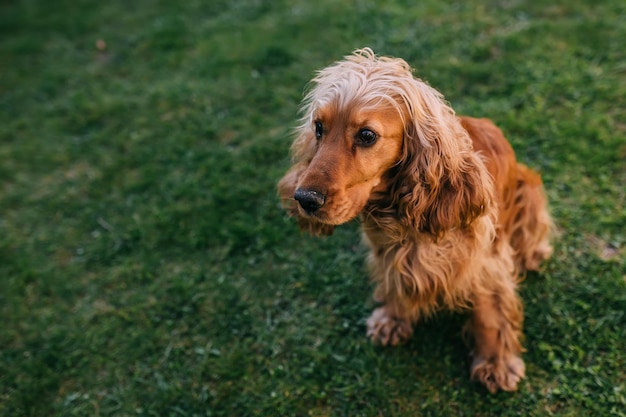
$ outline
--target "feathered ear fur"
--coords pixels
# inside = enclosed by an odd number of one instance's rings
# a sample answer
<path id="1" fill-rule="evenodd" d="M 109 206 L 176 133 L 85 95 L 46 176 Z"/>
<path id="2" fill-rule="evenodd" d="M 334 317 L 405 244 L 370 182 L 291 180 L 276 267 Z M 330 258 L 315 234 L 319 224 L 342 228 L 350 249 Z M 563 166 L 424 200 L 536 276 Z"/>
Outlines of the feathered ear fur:
<path id="1" fill-rule="evenodd" d="M 315 236 L 324 235 L 331 235 L 334 230 L 334 226 L 319 222 L 314 219 L 301 216 L 298 210 L 297 203 L 294 198 L 295 190 L 301 174 L 305 171 L 313 156 L 315 147 L 315 141 L 311 134 L 308 134 L 301 131 L 294 141 L 291 148 L 293 165 L 278 183 L 277 190 L 282 205 L 290 216 L 296 219 L 301 230 L 305 231 Z"/>
<path id="2" fill-rule="evenodd" d="M 407 112 L 405 119 L 405 134 L 403 158 L 398 164 L 397 173 L 392 181 L 393 192 L 397 193 L 393 198 L 397 203 L 401 220 L 410 226 L 437 238 L 447 230 L 455 228 L 466 228 L 478 217 L 486 212 L 492 200 L 492 180 L 482 160 L 472 149 L 472 144 L 468 134 L 459 121 L 451 107 L 447 105 L 441 94 L 420 80 L 412 78 L 405 81 L 403 99 Z"/>

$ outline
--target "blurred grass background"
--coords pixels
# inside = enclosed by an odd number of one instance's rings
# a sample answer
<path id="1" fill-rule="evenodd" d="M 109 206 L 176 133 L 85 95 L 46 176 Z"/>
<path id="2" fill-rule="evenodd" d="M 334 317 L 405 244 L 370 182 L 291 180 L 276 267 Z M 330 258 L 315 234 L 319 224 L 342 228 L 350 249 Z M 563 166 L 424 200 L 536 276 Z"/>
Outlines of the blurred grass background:
<path id="1" fill-rule="evenodd" d="M 539 416 L 626 416 L 626 47 L 626 4 L 620 0 L 411 2 L 399 0 L 293 1 L 232 0 L 184 1 L 3 0 L 0 4 L 0 318 L 0 414 L 6 416 Z M 464 317 L 444 314 L 419 326 L 409 345 L 391 349 L 372 347 L 365 337 L 364 319 L 373 306 L 357 224 L 344 225 L 331 238 L 315 239 L 301 234 L 279 208 L 274 185 L 289 164 L 288 149 L 302 91 L 314 71 L 365 45 L 384 55 L 402 56 L 416 68 L 417 75 L 445 94 L 458 113 L 492 118 L 511 140 L 521 161 L 542 172 L 560 234 L 554 256 L 541 275 L 531 275 L 524 284 L 527 377 L 517 393 L 491 395 L 469 380 L 467 352 L 459 336 Z"/>

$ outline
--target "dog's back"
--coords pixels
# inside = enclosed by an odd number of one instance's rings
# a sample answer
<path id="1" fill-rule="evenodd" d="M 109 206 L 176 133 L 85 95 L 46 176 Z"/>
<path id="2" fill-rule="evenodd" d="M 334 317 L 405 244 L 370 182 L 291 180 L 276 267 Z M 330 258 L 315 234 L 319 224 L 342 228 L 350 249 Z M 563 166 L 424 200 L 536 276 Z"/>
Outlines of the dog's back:
<path id="1" fill-rule="evenodd" d="M 502 133 L 489 119 L 478 119 L 461 116 L 460 121 L 471 137 L 475 151 L 481 152 L 485 159 L 485 164 L 494 179 L 495 195 L 498 200 L 498 226 L 502 228 L 500 236 L 507 236 L 515 252 L 517 266 L 520 272 L 538 269 L 541 261 L 548 258 L 553 251 L 549 241 L 553 226 L 547 207 L 547 202 L 540 175 L 526 166 L 516 161 L 515 154 L 511 146 Z"/>

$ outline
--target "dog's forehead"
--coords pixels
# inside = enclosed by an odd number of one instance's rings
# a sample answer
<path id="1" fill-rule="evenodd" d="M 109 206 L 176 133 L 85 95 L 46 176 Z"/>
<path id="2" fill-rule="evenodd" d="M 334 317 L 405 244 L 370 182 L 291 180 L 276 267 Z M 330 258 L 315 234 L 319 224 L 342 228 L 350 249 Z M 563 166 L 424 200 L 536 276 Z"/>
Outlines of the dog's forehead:
<path id="1" fill-rule="evenodd" d="M 335 103 L 340 107 L 359 102 L 366 103 L 389 100 L 391 95 L 396 95 L 394 91 L 396 82 L 396 78 L 382 75 L 363 67 L 349 68 L 332 67 L 321 72 L 314 79 L 306 101 L 315 105 L 327 105 Z"/>

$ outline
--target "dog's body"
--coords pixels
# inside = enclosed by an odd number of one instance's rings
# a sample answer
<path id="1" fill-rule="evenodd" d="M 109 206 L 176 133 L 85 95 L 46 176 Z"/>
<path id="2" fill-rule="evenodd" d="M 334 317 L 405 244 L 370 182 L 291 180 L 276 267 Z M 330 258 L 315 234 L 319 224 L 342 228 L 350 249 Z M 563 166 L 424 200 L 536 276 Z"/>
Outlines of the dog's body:
<path id="1" fill-rule="evenodd" d="M 481 381 L 490 391 L 515 390 L 525 371 L 521 357 L 523 309 L 516 290 L 519 273 L 537 268 L 551 253 L 549 235 L 552 225 L 539 175 L 516 161 L 513 150 L 498 128 L 487 119 L 459 118 L 436 91 L 413 76 L 407 63 L 400 59 L 376 57 L 370 49 L 364 49 L 319 72 L 304 103 L 304 118 L 292 147 L 294 164 L 277 186 L 287 211 L 297 219 L 302 228 L 314 234 L 330 234 L 334 227 L 360 215 L 366 243 L 370 248 L 370 265 L 376 286 L 374 299 L 381 304 L 367 321 L 368 334 L 376 343 L 396 345 L 404 341 L 412 334 L 412 326 L 419 318 L 442 308 L 473 311 L 464 333 L 473 336 L 472 378 Z"/>

